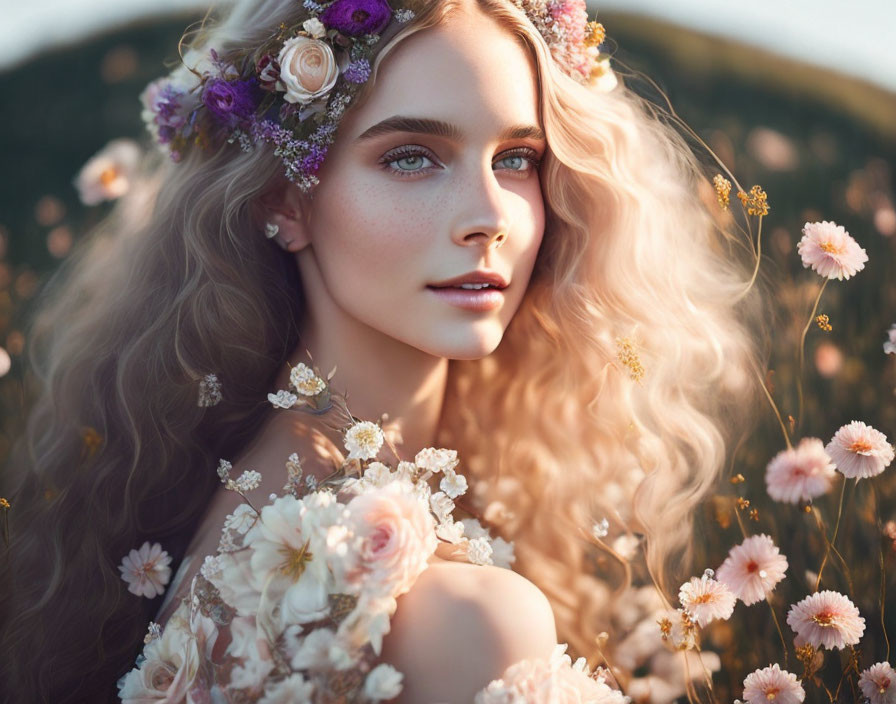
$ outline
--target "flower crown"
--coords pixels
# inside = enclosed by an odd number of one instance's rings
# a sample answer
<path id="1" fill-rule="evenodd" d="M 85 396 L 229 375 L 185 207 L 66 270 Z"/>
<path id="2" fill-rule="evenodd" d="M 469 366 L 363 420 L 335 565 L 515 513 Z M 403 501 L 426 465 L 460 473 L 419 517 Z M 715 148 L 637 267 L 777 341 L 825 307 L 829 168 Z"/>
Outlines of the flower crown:
<path id="1" fill-rule="evenodd" d="M 243 151 L 251 151 L 257 143 L 270 143 L 285 167 L 285 176 L 307 194 L 319 182 L 317 175 L 345 110 L 370 75 L 374 46 L 385 36 L 391 36 L 414 17 L 411 0 L 303 0 L 307 18 L 292 27 L 282 23 L 275 35 L 254 49 L 231 52 L 225 58 L 212 48 L 188 74 L 182 70 L 150 83 L 141 95 L 144 110 L 141 116 L 156 141 L 177 162 L 192 144 L 211 151 L 225 143 L 238 143 Z M 579 83 L 595 83 L 604 90 L 616 85 L 607 57 L 602 57 L 598 48 L 606 36 L 602 24 L 588 21 L 584 0 L 513 0 L 545 39 L 557 64 Z"/>

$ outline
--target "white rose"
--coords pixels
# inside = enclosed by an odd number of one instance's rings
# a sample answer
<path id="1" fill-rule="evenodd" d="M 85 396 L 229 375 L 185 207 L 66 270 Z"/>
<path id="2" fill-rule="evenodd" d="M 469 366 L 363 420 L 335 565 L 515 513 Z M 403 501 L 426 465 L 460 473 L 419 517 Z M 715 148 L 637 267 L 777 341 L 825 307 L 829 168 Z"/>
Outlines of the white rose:
<path id="1" fill-rule="evenodd" d="M 328 93 L 333 87 L 339 75 L 339 70 L 332 50 L 329 45 L 318 39 L 299 36 L 285 42 L 278 58 L 281 67 L 280 78 L 286 92 L 284 98 L 287 102 L 305 104 Z"/>
<path id="2" fill-rule="evenodd" d="M 283 627 L 293 624 L 302 624 L 317 620 L 326 616 L 329 611 L 328 597 L 326 585 L 316 579 L 310 573 L 287 589 L 283 598 L 281 614 Z"/>

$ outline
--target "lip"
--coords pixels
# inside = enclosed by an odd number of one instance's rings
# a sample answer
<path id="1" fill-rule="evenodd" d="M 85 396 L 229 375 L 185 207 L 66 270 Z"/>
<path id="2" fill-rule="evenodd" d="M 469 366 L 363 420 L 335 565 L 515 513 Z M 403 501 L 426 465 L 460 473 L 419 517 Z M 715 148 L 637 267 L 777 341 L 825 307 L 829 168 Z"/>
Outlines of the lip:
<path id="1" fill-rule="evenodd" d="M 476 312 L 485 312 L 494 310 L 501 307 L 504 302 L 504 294 L 502 290 L 498 289 L 466 290 L 453 287 L 444 287 L 440 288 L 429 286 L 428 289 L 445 303 L 466 310 Z"/>
<path id="2" fill-rule="evenodd" d="M 428 285 L 428 288 L 441 288 L 458 286 L 465 283 L 481 283 L 490 284 L 502 290 L 508 286 L 508 282 L 500 273 L 490 270 L 481 269 L 475 271 L 466 273 L 456 277 L 433 283 Z"/>

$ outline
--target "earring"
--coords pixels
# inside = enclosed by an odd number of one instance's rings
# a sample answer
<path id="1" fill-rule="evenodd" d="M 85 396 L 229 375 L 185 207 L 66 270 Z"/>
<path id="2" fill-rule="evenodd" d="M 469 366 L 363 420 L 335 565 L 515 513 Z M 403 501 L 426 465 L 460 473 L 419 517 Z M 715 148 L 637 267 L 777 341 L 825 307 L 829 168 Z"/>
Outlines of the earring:
<path id="1" fill-rule="evenodd" d="M 266 223 L 265 228 L 265 236 L 269 239 L 273 238 L 278 234 L 279 230 L 279 226 L 275 224 L 270 223 Z"/>

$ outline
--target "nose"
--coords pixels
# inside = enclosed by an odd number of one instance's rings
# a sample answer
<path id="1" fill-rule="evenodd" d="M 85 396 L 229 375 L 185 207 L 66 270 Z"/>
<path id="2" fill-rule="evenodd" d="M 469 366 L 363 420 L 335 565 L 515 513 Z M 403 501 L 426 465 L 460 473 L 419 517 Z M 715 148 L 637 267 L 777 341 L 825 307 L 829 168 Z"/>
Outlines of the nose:
<path id="1" fill-rule="evenodd" d="M 486 248 L 499 247 L 507 239 L 511 223 L 509 218 L 504 192 L 489 162 L 486 168 L 478 168 L 475 174 L 469 174 L 462 178 L 463 186 L 459 190 L 455 201 L 457 209 L 452 238 L 456 243 L 463 246 L 478 245 Z"/>

